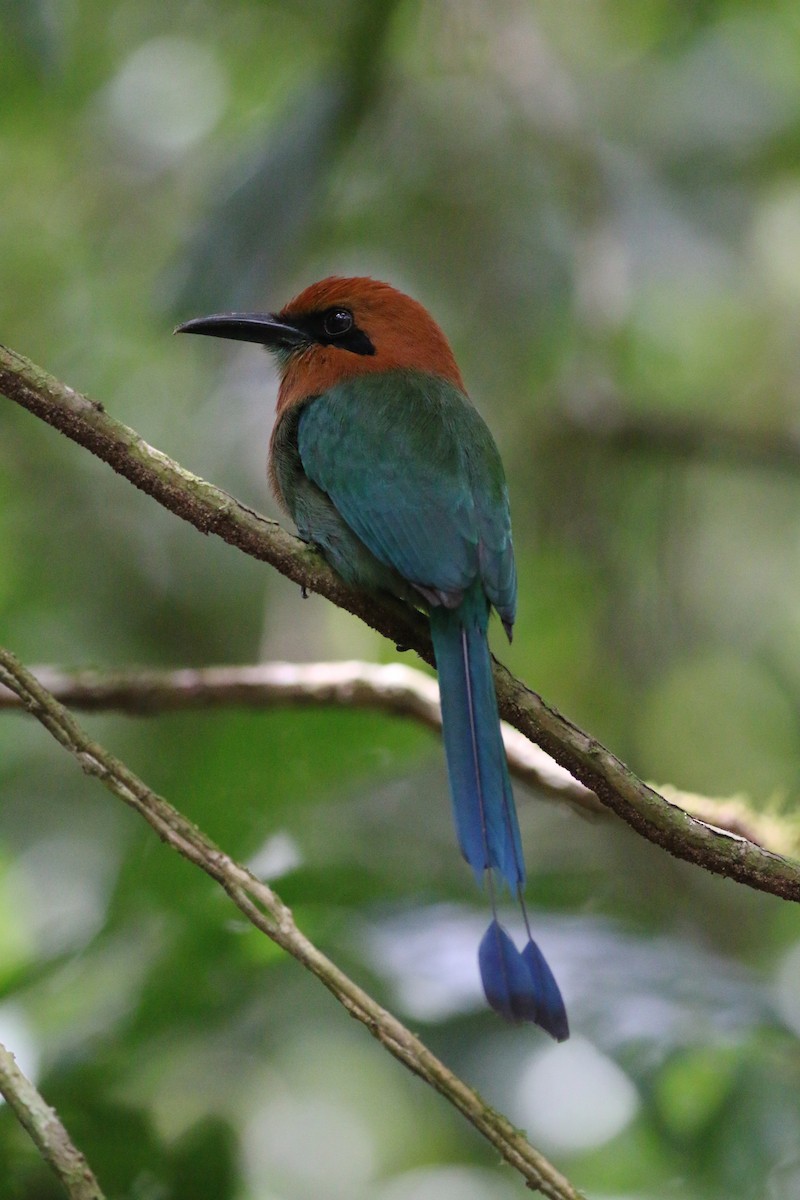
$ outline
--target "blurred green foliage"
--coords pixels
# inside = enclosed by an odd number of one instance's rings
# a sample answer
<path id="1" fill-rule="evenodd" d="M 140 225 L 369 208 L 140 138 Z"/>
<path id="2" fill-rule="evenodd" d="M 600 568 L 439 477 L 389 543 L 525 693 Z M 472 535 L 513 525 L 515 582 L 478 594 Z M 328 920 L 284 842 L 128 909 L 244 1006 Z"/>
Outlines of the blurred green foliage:
<path id="1" fill-rule="evenodd" d="M 794 0 L 497 0 L 322 3 L 318 0 L 1 0 L 0 338 L 113 410 L 154 444 L 255 507 L 273 512 L 263 473 L 275 379 L 255 348 L 171 341 L 175 321 L 224 307 L 273 307 L 317 276 L 360 271 L 389 279 L 427 303 L 451 337 L 473 393 L 499 439 L 510 478 L 522 593 L 515 642 L 500 653 L 513 670 L 648 777 L 710 794 L 747 793 L 754 805 L 794 806 L 800 770 L 800 462 L 780 462 L 768 445 L 796 448 L 800 381 L 800 22 Z M 554 1049 L 532 1030 L 505 1029 L 481 1004 L 474 958 L 484 910 L 453 845 L 441 752 L 433 736 L 398 721 L 362 713 L 294 712 L 86 720 L 93 733 L 230 851 L 271 871 L 309 936 L 416 1027 L 596 1200 L 789 1200 L 800 1194 L 800 921 L 794 908 L 674 862 L 611 821 L 591 824 L 532 795 L 519 795 L 536 927 L 566 994 L 575 1037 Z M 244 925 L 209 881 L 167 851 L 19 715 L 0 719 L 0 1036 L 40 1082 L 115 1200 L 504 1199 L 522 1187 L 458 1118 L 383 1054 L 299 968 Z M 27 414 L 0 400 L 0 638 L 27 661 L 69 665 L 184 664 L 346 656 L 392 658 L 395 648 L 228 547 L 200 537 Z M 61 1192 L 6 1109 L 0 1112 L 0 1197 L 47 1200 Z"/>

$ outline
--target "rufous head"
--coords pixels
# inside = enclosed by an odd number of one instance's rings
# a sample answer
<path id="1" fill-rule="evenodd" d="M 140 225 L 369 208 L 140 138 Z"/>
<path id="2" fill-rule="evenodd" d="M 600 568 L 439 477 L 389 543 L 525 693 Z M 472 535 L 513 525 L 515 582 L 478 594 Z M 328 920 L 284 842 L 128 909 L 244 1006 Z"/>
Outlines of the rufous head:
<path id="1" fill-rule="evenodd" d="M 462 379 L 446 336 L 421 304 L 389 285 L 366 277 L 330 277 L 309 286 L 276 314 L 221 314 L 193 320 L 179 326 L 176 332 L 198 333 L 259 343 L 276 353 L 281 376 L 279 411 L 312 395 L 318 395 L 343 380 L 363 374 L 401 369 L 414 369 L 444 378 L 463 391 Z"/>

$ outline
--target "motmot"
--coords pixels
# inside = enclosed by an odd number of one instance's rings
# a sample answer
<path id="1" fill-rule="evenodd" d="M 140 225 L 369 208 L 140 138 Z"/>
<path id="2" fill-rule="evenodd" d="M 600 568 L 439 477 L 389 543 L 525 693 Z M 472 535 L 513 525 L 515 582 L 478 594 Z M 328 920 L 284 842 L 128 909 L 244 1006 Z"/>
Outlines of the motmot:
<path id="1" fill-rule="evenodd" d="M 487 634 L 491 608 L 496 610 L 510 641 L 515 618 L 517 583 L 506 480 L 500 456 L 489 429 L 468 396 L 452 350 L 442 330 L 421 304 L 386 283 L 363 277 L 329 277 L 308 287 L 276 313 L 222 313 L 186 321 L 176 330 L 261 344 L 274 354 L 281 379 L 269 451 L 269 476 L 278 501 L 293 519 L 301 537 L 317 547 L 342 580 L 370 591 L 386 591 L 428 613 L 440 688 L 443 734 L 452 806 L 461 852 L 480 883 L 486 882 L 493 916 L 477 953 L 482 983 L 489 1005 L 508 1020 L 535 1022 L 559 1042 L 569 1037 L 567 1014 L 557 983 L 532 935 L 523 897 L 526 876 L 521 839 L 501 732 Z M 527 935 L 522 952 L 498 919 L 498 893 L 504 881 L 520 908 Z"/>

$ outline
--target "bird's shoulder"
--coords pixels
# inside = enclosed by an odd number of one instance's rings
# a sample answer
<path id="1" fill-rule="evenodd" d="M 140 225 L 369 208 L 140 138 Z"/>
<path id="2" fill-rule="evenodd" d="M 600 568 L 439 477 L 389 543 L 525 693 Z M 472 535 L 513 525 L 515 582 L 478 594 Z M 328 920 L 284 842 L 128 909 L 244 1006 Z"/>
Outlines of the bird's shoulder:
<path id="1" fill-rule="evenodd" d="M 504 477 L 499 455 L 488 427 L 467 395 L 450 381 L 432 374 L 408 369 L 398 369 L 346 379 L 305 402 L 298 418 L 298 437 L 308 451 L 316 440 L 358 453 L 360 447 L 371 454 L 378 450 L 390 461 L 410 457 L 419 469 L 427 468 L 467 477 L 479 470 L 486 476 L 485 483 L 492 477 Z"/>

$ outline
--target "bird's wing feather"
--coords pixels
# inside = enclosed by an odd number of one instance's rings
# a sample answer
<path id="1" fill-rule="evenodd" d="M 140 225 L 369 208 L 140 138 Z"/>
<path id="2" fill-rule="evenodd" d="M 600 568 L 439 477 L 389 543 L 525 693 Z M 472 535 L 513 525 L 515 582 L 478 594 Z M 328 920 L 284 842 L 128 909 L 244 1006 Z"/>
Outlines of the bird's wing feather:
<path id="1" fill-rule="evenodd" d="M 342 517 L 375 556 L 411 582 L 459 602 L 460 594 L 480 575 L 490 600 L 513 622 L 515 581 L 506 491 L 500 458 L 485 424 L 465 396 L 447 381 L 419 372 L 395 371 L 347 380 L 311 401 L 301 415 L 298 428 L 298 447 L 304 471 L 330 497 Z"/>

